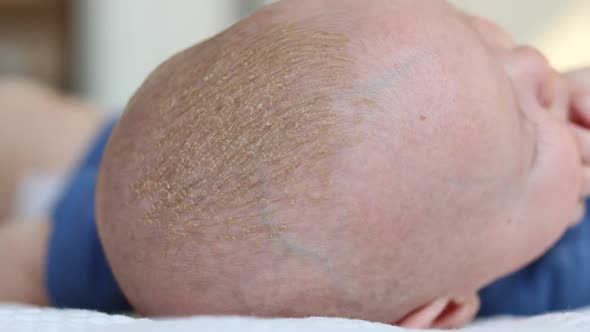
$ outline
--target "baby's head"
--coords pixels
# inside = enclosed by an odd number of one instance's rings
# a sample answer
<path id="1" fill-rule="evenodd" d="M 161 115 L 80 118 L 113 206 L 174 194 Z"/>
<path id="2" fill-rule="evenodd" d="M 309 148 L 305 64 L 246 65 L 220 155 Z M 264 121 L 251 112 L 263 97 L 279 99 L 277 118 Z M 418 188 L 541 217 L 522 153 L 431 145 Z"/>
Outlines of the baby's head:
<path id="1" fill-rule="evenodd" d="M 560 115 L 566 104 L 556 75 L 541 55 L 529 49 L 516 47 L 506 35 L 490 23 L 460 13 L 443 1 L 411 0 L 388 1 L 292 0 L 272 5 L 209 40 L 179 54 L 157 68 L 131 100 L 108 146 L 99 182 L 97 207 L 100 236 L 116 277 L 132 304 L 146 315 L 229 314 L 296 317 L 314 315 L 339 316 L 419 326 L 453 324 L 471 316 L 477 303 L 468 300 L 481 286 L 526 264 L 551 246 L 580 213 L 580 163 L 576 145 Z"/>

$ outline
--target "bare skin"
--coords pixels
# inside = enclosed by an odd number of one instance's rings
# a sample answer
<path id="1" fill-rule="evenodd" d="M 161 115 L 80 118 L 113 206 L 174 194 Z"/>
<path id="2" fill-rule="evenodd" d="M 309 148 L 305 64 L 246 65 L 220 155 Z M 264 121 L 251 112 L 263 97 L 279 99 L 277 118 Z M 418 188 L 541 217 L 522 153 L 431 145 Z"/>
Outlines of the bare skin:
<path id="1" fill-rule="evenodd" d="M 78 99 L 62 95 L 49 87 L 33 80 L 21 78 L 5 78 L 0 81 L 0 220 L 14 215 L 14 199 L 18 184 L 23 177 L 33 172 L 63 175 L 72 168 L 80 157 L 104 120 L 97 107 Z"/>

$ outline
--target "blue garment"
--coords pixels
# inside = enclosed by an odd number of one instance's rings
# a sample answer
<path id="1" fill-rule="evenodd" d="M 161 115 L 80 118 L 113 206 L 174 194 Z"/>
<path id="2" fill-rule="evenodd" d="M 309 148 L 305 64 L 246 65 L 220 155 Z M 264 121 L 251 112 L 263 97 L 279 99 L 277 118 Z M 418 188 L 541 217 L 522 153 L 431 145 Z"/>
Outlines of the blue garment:
<path id="1" fill-rule="evenodd" d="M 480 292 L 481 304 L 480 316 L 505 315 L 533 315 L 557 311 L 570 310 L 590 306 L 590 216 L 586 215 L 582 223 L 568 231 L 556 246 L 538 260 L 523 269 L 512 274 L 494 283 Z M 587 210 L 590 211 L 590 202 L 586 201 Z"/>
<path id="2" fill-rule="evenodd" d="M 50 304 L 60 308 L 75 308 L 95 310 L 106 312 L 118 312 L 130 310 L 130 306 L 117 285 L 105 257 L 97 232 L 95 216 L 95 189 L 99 166 L 109 137 L 115 123 L 108 124 L 95 140 L 94 144 L 76 171 L 67 188 L 55 207 L 52 215 L 54 224 L 53 230 L 50 237 L 46 269 L 46 283 Z"/>

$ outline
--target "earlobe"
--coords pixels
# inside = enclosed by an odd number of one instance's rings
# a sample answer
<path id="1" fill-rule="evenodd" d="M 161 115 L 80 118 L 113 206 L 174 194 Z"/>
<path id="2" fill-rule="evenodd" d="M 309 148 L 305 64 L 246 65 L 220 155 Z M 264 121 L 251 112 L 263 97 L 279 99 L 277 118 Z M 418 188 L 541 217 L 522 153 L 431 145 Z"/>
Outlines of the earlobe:
<path id="1" fill-rule="evenodd" d="M 445 329 L 460 328 L 470 323 L 476 315 L 479 309 L 479 300 L 478 295 L 474 294 L 467 297 L 463 297 L 443 298 L 437 299 L 415 310 L 394 325 L 406 328 L 417 329 L 425 329 L 432 328 Z"/>
<path id="2" fill-rule="evenodd" d="M 442 299 L 437 299 L 413 311 L 396 323 L 395 325 L 406 328 L 415 329 L 424 329 L 431 328 L 439 316 L 444 312 L 450 301 L 450 299 L 446 298 L 440 298 Z"/>
<path id="3" fill-rule="evenodd" d="M 463 327 L 471 323 L 478 313 L 480 306 L 480 301 L 477 294 L 473 294 L 467 297 L 457 298 L 452 299 L 444 310 L 431 327 L 439 329 L 454 329 Z"/>

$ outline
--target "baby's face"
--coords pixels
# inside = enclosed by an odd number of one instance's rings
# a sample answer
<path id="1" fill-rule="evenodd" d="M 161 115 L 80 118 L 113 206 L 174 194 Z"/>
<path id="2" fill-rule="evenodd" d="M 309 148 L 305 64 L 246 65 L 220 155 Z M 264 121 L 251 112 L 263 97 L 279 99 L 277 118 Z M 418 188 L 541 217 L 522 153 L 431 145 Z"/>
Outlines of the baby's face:
<path id="1" fill-rule="evenodd" d="M 366 219 L 407 223 L 413 225 L 410 233 L 398 238 L 399 226 L 384 224 L 375 235 L 383 234 L 383 242 L 395 243 L 417 236 L 411 242 L 414 253 L 408 253 L 406 260 L 429 266 L 433 274 L 445 270 L 456 282 L 445 285 L 456 292 L 473 292 L 491 281 L 515 270 L 542 254 L 572 225 L 581 218 L 583 207 L 581 196 L 581 163 L 576 144 L 566 122 L 569 96 L 559 76 L 540 53 L 531 48 L 517 46 L 503 30 L 488 21 L 461 13 L 442 1 L 398 1 L 399 6 L 414 6 L 405 12 L 407 17 L 392 17 L 389 29 L 398 31 L 404 20 L 421 21 L 421 25 L 412 24 L 413 30 L 404 36 L 388 35 L 373 49 L 389 55 L 373 67 L 372 74 L 366 75 L 366 81 L 381 80 L 379 84 L 365 83 L 361 86 L 386 86 L 380 97 L 394 105 L 395 121 L 379 138 L 387 144 L 371 146 L 361 158 L 368 160 L 365 173 L 355 174 L 360 178 L 367 177 L 369 184 L 359 187 L 359 192 L 373 186 L 381 188 L 367 199 L 367 206 L 382 208 L 366 210 Z M 408 64 L 403 57 L 407 40 L 425 45 L 418 57 L 409 47 Z M 396 68 L 394 79 L 386 82 L 388 68 Z M 375 158 L 374 151 L 382 152 L 386 157 Z M 388 123 L 385 115 L 379 123 Z M 399 249 L 396 259 L 404 255 Z M 373 23 L 378 26 L 381 22 L 376 18 Z"/>
<path id="2" fill-rule="evenodd" d="M 581 163 L 578 149 L 567 124 L 570 98 L 569 92 L 560 76 L 540 53 L 534 49 L 515 45 L 507 33 L 495 24 L 480 18 L 456 13 L 464 19 L 466 25 L 477 31 L 481 43 L 496 66 L 490 67 L 497 77 L 498 87 L 502 93 L 496 104 L 498 116 L 495 126 L 512 130 L 514 140 L 497 142 L 500 149 L 515 152 L 515 158 L 506 161 L 505 168 L 525 166 L 512 183 L 512 193 L 517 192 L 510 207 L 514 217 L 505 221 L 507 225 L 497 225 L 490 234 L 490 242 L 481 244 L 480 250 L 484 256 L 489 254 L 495 264 L 488 267 L 497 271 L 489 271 L 500 275 L 520 267 L 540 255 L 560 237 L 566 229 L 579 221 L 584 213 L 584 204 L 581 181 Z"/>

